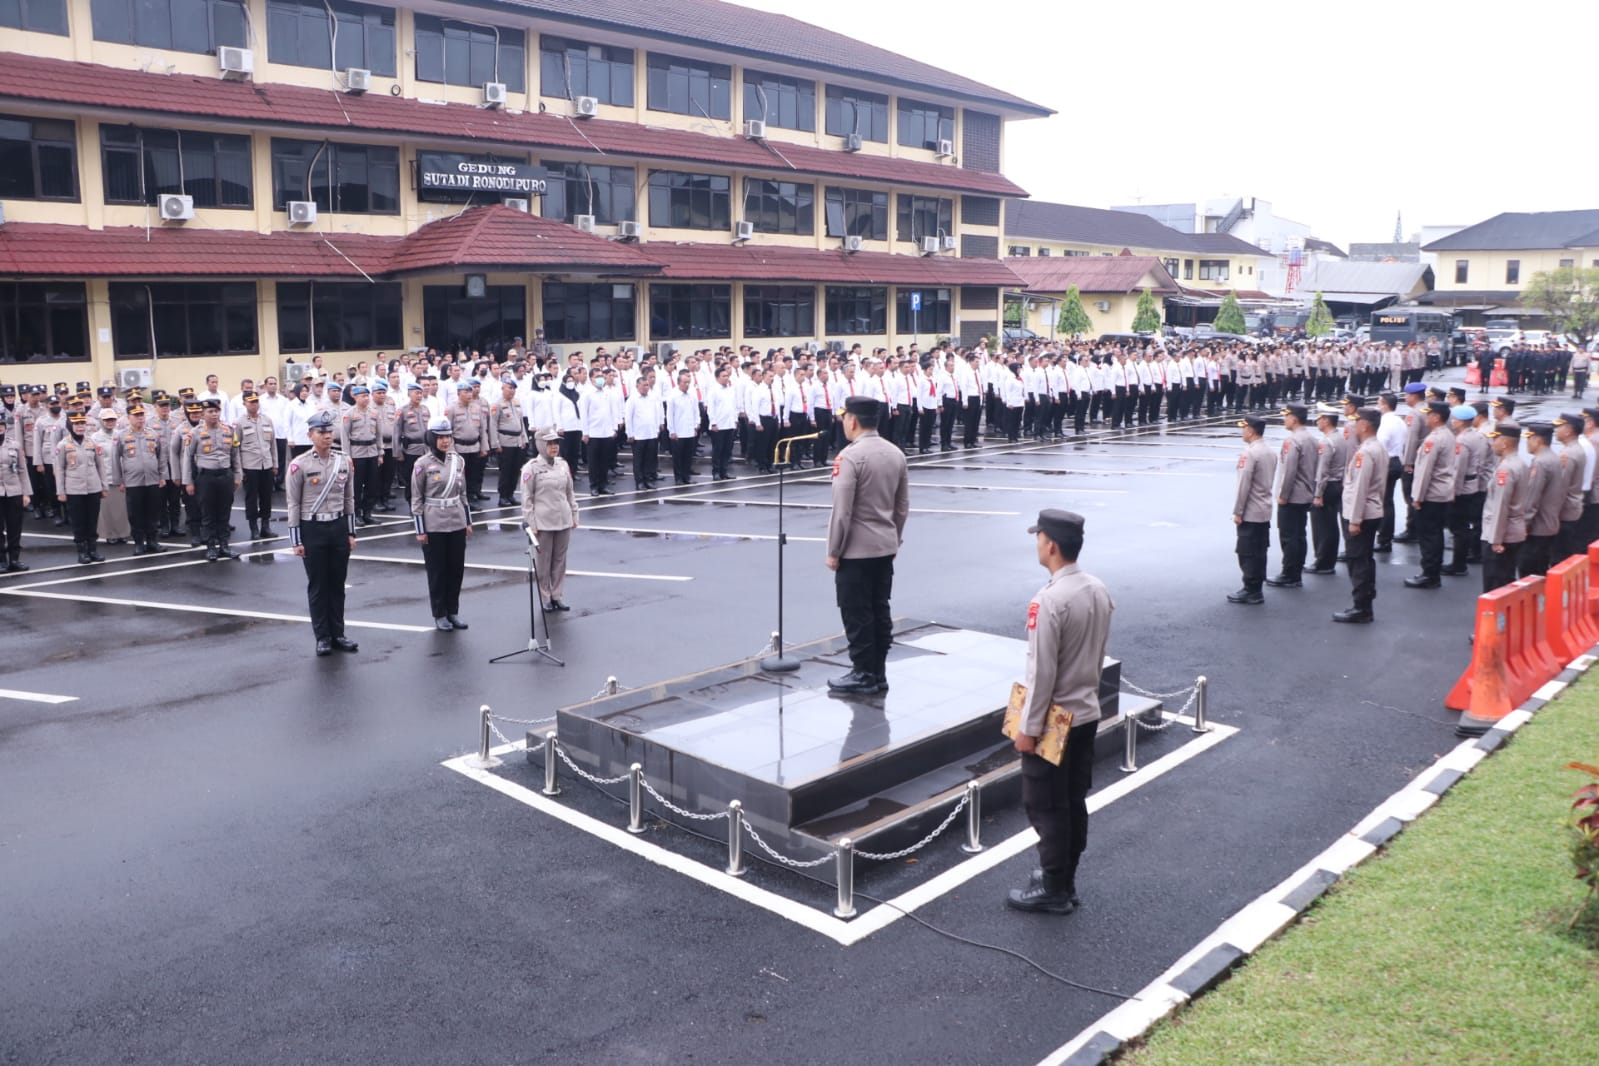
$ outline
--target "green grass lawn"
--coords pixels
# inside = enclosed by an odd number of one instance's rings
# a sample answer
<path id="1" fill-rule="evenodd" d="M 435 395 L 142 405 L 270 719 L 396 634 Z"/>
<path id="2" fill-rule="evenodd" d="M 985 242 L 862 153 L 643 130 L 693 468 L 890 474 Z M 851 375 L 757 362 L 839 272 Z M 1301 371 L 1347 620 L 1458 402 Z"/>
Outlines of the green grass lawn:
<path id="1" fill-rule="evenodd" d="M 1578 682 L 1446 794 L 1440 803 L 1334 888 L 1301 921 L 1264 947 L 1221 986 L 1152 1030 L 1146 1043 L 1117 1060 L 1138 1066 L 1230 1066 L 1244 1063 L 1391 1066 L 1402 1064 L 1592 1066 L 1599 1062 L 1599 904 L 1593 905 L 1571 933 L 1565 929 L 1586 889 L 1572 877 L 1565 820 L 1573 791 L 1587 779 L 1562 767 L 1569 761 L 1599 762 L 1599 677 Z"/>

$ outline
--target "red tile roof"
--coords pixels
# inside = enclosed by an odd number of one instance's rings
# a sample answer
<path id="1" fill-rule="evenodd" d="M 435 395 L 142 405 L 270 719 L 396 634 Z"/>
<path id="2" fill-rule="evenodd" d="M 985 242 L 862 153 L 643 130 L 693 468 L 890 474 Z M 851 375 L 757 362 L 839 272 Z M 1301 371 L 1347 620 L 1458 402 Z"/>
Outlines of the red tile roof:
<path id="1" fill-rule="evenodd" d="M 1003 261 L 1023 279 L 1027 290 L 1044 293 L 1065 292 L 1074 285 L 1083 293 L 1105 293 L 1126 294 L 1139 287 L 1141 282 L 1152 272 L 1156 281 L 1153 291 L 1159 293 L 1176 293 L 1179 287 L 1156 256 L 1119 255 L 1115 256 L 1009 257 Z"/>
<path id="2" fill-rule="evenodd" d="M 116 277 L 206 276 L 211 277 L 360 277 L 473 267 L 629 274 L 656 274 L 660 266 L 637 246 L 616 242 L 500 205 L 486 205 L 422 227 L 406 237 L 290 232 L 261 233 L 172 226 L 94 230 L 80 227 L 12 222 L 0 228 L 0 275 Z"/>
<path id="3" fill-rule="evenodd" d="M 403 134 L 407 139 L 436 138 L 594 154 L 611 154 L 833 176 L 1001 196 L 1026 196 L 1025 192 L 1003 176 L 953 166 L 796 145 L 765 144 L 739 136 L 719 136 L 601 119 L 575 120 L 552 113 L 515 113 L 463 104 L 435 104 L 378 93 L 355 95 L 306 87 L 154 73 L 0 51 L 0 98 L 44 101 L 109 110 L 212 117 L 250 124 L 365 133 Z"/>
<path id="4" fill-rule="evenodd" d="M 849 284 L 916 284 L 934 286 L 1019 286 L 1022 280 L 1000 260 L 864 252 L 849 254 L 842 251 L 754 245 L 683 244 L 654 242 L 644 246 L 651 257 L 665 264 L 662 279 L 691 280 L 734 279 L 744 281 L 812 281 Z"/>

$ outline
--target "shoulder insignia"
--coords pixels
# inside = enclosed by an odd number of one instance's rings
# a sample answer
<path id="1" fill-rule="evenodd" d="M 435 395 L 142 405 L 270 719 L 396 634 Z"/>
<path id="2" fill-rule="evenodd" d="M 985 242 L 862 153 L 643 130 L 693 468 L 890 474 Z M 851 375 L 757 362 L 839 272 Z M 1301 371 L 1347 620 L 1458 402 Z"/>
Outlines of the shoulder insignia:
<path id="1" fill-rule="evenodd" d="M 1430 454 L 1434 442 L 1429 439 L 1424 442 L 1423 448 L 1424 453 Z"/>
<path id="2" fill-rule="evenodd" d="M 1039 614 L 1040 604 L 1035 600 L 1030 602 L 1028 610 L 1027 629 L 1031 631 L 1036 629 L 1037 619 Z"/>
<path id="3" fill-rule="evenodd" d="M 1363 464 L 1363 453 L 1357 452 L 1354 458 L 1354 465 L 1356 469 L 1360 469 Z"/>
<path id="4" fill-rule="evenodd" d="M 298 462 L 291 462 L 288 473 L 293 474 L 298 473 L 300 468 Z"/>
<path id="5" fill-rule="evenodd" d="M 1497 472 L 1497 483 L 1500 487 L 1507 485 L 1508 476 L 1508 472 L 1502 469 Z"/>
<path id="6" fill-rule="evenodd" d="M 1237 468 L 1241 470 L 1245 467 L 1247 459 L 1247 454 L 1241 454 L 1238 459 Z"/>
<path id="7" fill-rule="evenodd" d="M 839 475 L 841 468 L 841 455 L 834 458 L 832 470 L 832 477 L 836 479 Z"/>

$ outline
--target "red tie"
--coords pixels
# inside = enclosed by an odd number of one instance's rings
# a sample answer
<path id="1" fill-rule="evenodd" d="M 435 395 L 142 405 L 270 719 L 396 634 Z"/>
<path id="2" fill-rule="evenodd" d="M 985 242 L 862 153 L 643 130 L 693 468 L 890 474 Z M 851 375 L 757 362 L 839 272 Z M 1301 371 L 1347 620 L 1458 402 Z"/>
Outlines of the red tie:
<path id="1" fill-rule="evenodd" d="M 622 390 L 625 401 L 629 395 L 625 377 L 622 380 Z"/>
<path id="2" fill-rule="evenodd" d="M 824 381 L 824 404 L 827 409 L 831 411 L 832 407 L 830 400 L 830 389 Z"/>

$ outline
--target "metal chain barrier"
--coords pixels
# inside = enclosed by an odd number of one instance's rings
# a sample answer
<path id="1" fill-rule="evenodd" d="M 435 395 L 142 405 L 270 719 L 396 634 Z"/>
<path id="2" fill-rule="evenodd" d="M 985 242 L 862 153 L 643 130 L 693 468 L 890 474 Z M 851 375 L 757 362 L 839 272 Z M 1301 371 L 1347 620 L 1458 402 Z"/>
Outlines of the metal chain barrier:
<path id="1" fill-rule="evenodd" d="M 692 812 L 677 806 L 657 791 L 650 783 L 647 778 L 640 776 L 640 782 L 643 788 L 660 803 L 674 813 L 682 817 L 700 821 L 713 821 L 729 817 L 729 812 L 724 810 L 708 814 Z"/>
<path id="2" fill-rule="evenodd" d="M 775 633 L 762 647 L 751 655 L 746 658 L 751 659 L 758 659 L 763 658 L 770 654 L 776 654 L 778 650 L 776 646 L 777 642 L 777 637 Z"/>
<path id="3" fill-rule="evenodd" d="M 905 857 L 928 845 L 948 828 L 966 807 L 971 798 L 971 792 L 968 790 L 940 824 L 930 833 L 913 845 L 890 853 L 874 853 L 856 849 L 855 854 L 862 858 L 879 861 L 890 861 Z"/>
<path id="4" fill-rule="evenodd" d="M 608 678 L 606 682 L 591 698 L 591 700 L 599 699 L 628 689 L 631 687 L 621 684 L 614 676 Z"/>
<path id="5" fill-rule="evenodd" d="M 1162 732 L 1177 722 L 1178 718 L 1186 714 L 1194 705 L 1198 698 L 1199 690 L 1197 684 L 1190 692 L 1184 705 L 1172 715 L 1167 715 L 1162 711 L 1162 722 L 1157 725 L 1150 724 L 1140 717 L 1132 717 L 1131 720 L 1140 728 L 1148 732 Z"/>
<path id="6" fill-rule="evenodd" d="M 1129 681 L 1124 676 L 1121 680 L 1121 686 L 1141 696 L 1162 701 L 1186 696 L 1196 690 L 1197 685 L 1192 685 L 1176 691 L 1165 693 L 1158 693 L 1147 690 Z"/>
<path id="7" fill-rule="evenodd" d="M 502 743 L 507 744 L 513 744 L 516 743 L 509 738 L 495 725 L 493 716 L 489 716 L 487 722 L 489 727 Z"/>
<path id="8" fill-rule="evenodd" d="M 745 819 L 743 823 L 744 828 L 754 842 L 767 854 L 780 863 L 791 868 L 802 869 L 817 867 L 835 860 L 836 851 L 827 854 L 818 859 L 807 861 L 795 860 L 776 851 L 764 841 L 749 821 Z"/>
<path id="9" fill-rule="evenodd" d="M 536 726 L 554 723 L 557 719 L 554 715 L 539 719 L 533 720 L 526 720 L 514 718 L 491 713 L 491 717 L 498 720 L 520 725 L 529 726 Z"/>
<path id="10" fill-rule="evenodd" d="M 588 773 L 571 760 L 565 751 L 563 746 L 558 743 L 554 745 L 554 749 L 563 762 L 580 777 L 596 785 L 607 785 L 618 784 L 630 780 L 631 774 L 627 773 L 611 778 L 601 778 Z"/>

